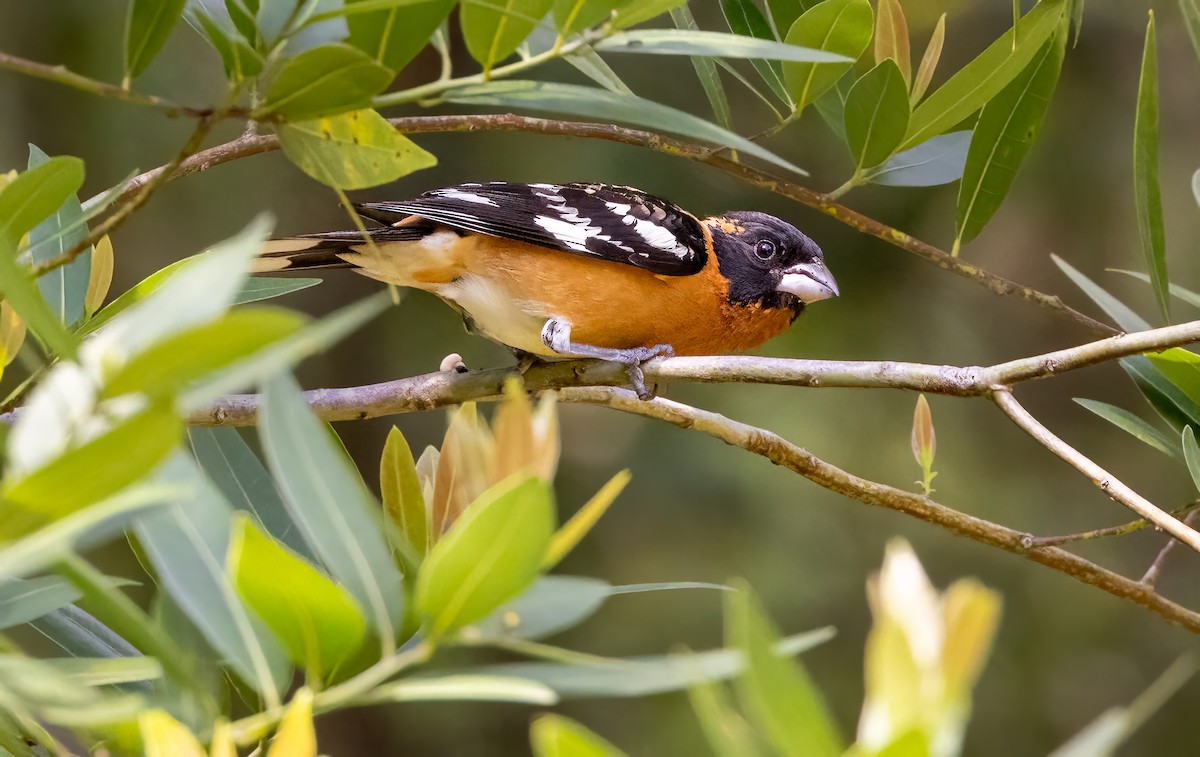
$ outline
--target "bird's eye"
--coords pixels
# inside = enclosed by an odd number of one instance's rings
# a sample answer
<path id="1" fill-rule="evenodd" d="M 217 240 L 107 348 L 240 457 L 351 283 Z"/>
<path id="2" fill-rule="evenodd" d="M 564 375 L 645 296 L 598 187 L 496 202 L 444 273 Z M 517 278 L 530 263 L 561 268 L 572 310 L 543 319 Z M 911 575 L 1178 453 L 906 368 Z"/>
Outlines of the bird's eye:
<path id="1" fill-rule="evenodd" d="M 765 261 L 769 260 L 775 256 L 777 251 L 777 247 L 775 242 L 769 239 L 765 239 L 758 242 L 754 249 L 755 255 L 760 259 Z"/>

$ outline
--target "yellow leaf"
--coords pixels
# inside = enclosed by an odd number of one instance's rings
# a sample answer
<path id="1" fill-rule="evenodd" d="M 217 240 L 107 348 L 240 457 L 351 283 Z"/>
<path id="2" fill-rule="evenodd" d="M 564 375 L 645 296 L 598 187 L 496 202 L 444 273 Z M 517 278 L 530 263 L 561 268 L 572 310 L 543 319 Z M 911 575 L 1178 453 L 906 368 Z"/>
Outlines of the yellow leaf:
<path id="1" fill-rule="evenodd" d="M 426 505 L 418 472 L 410 447 L 398 428 L 393 427 L 387 437 L 380 463 L 380 489 L 385 513 L 407 539 L 412 548 L 422 555 L 427 552 L 429 540 Z"/>
<path id="2" fill-rule="evenodd" d="M 879 0 L 875 36 L 875 61 L 877 65 L 890 58 L 895 61 L 902 75 L 906 85 L 911 85 L 912 76 L 908 25 L 899 0 Z"/>
<path id="3" fill-rule="evenodd" d="M 210 757 L 238 757 L 237 748 L 232 735 L 232 730 L 228 721 L 223 718 L 214 723 L 213 733 L 210 745 Z"/>
<path id="4" fill-rule="evenodd" d="M 143 743 L 144 754 L 148 757 L 207 757 L 205 750 L 195 736 L 184 726 L 160 708 L 143 711 L 138 717 L 138 723 Z"/>
<path id="5" fill-rule="evenodd" d="M 475 402 L 464 403 L 454 414 L 441 447 L 434 483 L 434 493 L 431 504 L 432 533 L 436 540 L 463 510 L 491 485 L 493 477 L 495 450 L 490 431 L 479 418 Z"/>
<path id="6" fill-rule="evenodd" d="M 111 286 L 114 264 L 113 250 L 110 238 L 106 234 L 95 246 L 92 252 L 90 272 L 88 286 L 84 301 L 84 308 L 86 313 L 89 317 L 99 309 L 108 293 Z"/>
<path id="7" fill-rule="evenodd" d="M 267 757 L 316 757 L 317 753 L 316 737 L 313 719 L 313 695 L 311 690 L 306 687 L 297 690 L 294 696 L 267 753 Z"/>
<path id="8" fill-rule="evenodd" d="M 944 12 L 939 18 L 924 53 L 912 86 L 911 101 L 914 105 L 922 99 L 931 82 L 942 52 L 945 38 L 945 26 L 946 16 Z"/>
<path id="9" fill-rule="evenodd" d="M 498 407 L 492 424 L 496 448 L 495 475 L 499 481 L 532 465 L 534 445 L 533 430 L 533 413 L 531 405 L 520 380 L 514 377 L 505 381 L 504 390 L 505 399 Z"/>
<path id="10" fill-rule="evenodd" d="M 594 526 L 629 482 L 631 475 L 630 470 L 623 470 L 610 479 L 599 491 L 554 534 L 548 547 L 543 563 L 543 570 L 549 570 L 564 558 Z"/>
<path id="11" fill-rule="evenodd" d="M 25 322 L 8 303 L 8 301 L 0 302 L 0 348 L 3 352 L 4 357 L 0 362 L 0 368 L 9 364 L 17 355 L 25 339 L 27 331 Z"/>
<path id="12" fill-rule="evenodd" d="M 18 177 L 18 173 L 15 169 L 4 173 L 0 173 L 0 192 Z"/>
<path id="13" fill-rule="evenodd" d="M 1003 600 L 999 594 L 973 579 L 961 579 L 948 586 L 943 599 L 945 638 L 942 660 L 943 674 L 948 695 L 955 698 L 967 696 L 978 677 L 986 660 L 999 623 Z"/>

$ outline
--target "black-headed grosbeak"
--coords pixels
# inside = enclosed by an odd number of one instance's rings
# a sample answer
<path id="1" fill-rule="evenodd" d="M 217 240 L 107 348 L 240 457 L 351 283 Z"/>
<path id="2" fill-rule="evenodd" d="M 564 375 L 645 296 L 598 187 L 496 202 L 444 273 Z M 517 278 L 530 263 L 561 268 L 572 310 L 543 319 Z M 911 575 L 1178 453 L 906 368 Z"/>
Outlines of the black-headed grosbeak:
<path id="1" fill-rule="evenodd" d="M 564 184 L 489 182 L 435 189 L 409 201 L 356 204 L 357 213 L 384 226 L 369 231 L 371 245 L 356 231 L 315 234 L 269 242 L 257 267 L 258 272 L 347 266 L 382 282 L 430 291 L 461 312 L 471 329 L 520 353 L 547 358 L 596 357 L 625 364 L 638 394 L 646 396 L 640 364 L 657 356 L 722 354 L 750 349 L 785 330 L 809 303 L 837 296 L 839 290 L 818 246 L 794 226 L 768 214 L 744 210 L 701 219 L 675 205 L 634 188 L 602 184 Z"/>

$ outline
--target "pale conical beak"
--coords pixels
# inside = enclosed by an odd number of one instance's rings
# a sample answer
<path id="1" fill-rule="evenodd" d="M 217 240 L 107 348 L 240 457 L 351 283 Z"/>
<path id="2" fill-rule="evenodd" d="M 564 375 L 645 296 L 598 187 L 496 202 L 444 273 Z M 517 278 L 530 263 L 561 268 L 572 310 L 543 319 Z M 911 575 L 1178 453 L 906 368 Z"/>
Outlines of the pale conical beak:
<path id="1" fill-rule="evenodd" d="M 821 262 L 812 262 L 785 269 L 776 290 L 793 294 L 806 304 L 839 296 L 837 283 L 828 268 Z"/>

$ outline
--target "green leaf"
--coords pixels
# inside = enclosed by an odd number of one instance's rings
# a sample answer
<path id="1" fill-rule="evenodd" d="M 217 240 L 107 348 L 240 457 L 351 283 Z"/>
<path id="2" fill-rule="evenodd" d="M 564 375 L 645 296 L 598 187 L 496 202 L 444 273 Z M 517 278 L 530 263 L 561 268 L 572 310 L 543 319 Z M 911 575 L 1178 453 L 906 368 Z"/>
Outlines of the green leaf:
<path id="1" fill-rule="evenodd" d="M 1182 445 L 1184 457 L 1189 473 L 1194 485 L 1200 492 L 1200 447 L 1197 446 L 1194 429 L 1190 425 L 1185 427 L 1182 433 Z"/>
<path id="2" fill-rule="evenodd" d="M 421 484 L 417 476 L 415 461 L 409 445 L 398 428 L 393 427 L 387 436 L 380 464 L 380 490 L 385 514 L 418 553 L 423 555 L 429 550 L 429 527 L 425 502 Z"/>
<path id="3" fill-rule="evenodd" d="M 436 158 L 400 133 L 374 110 L 364 109 L 332 117 L 282 125 L 278 130 L 280 144 L 287 157 L 299 168 L 316 180 L 339 189 L 360 189 L 390 182 L 415 171 L 436 165 Z"/>
<path id="4" fill-rule="evenodd" d="M 537 577 L 554 527 L 554 508 L 548 484 L 535 476 L 522 477 L 518 473 L 491 487 L 470 504 L 441 540 L 431 549 L 418 574 L 415 598 L 417 612 L 431 637 L 438 638 L 482 618 L 529 587 Z"/>
<path id="5" fill-rule="evenodd" d="M 197 27 L 210 42 L 221 58 L 226 77 L 234 82 L 259 75 L 264 67 L 264 61 L 260 54 L 243 37 L 236 29 L 229 29 L 210 16 L 204 6 L 197 4 L 189 5 L 185 18 L 193 27 Z M 231 14 L 236 21 L 239 16 Z"/>
<path id="6" fill-rule="evenodd" d="M 722 10 L 728 26 L 733 33 L 741 36 L 770 41 L 776 39 L 769 23 L 760 10 L 751 0 L 722 0 Z M 782 63 L 772 62 L 761 59 L 753 59 L 752 65 L 764 81 L 780 100 L 791 105 L 791 100 L 784 83 Z"/>
<path id="7" fill-rule="evenodd" d="M 807 173 L 750 141 L 695 116 L 636 96 L 619 94 L 590 87 L 539 81 L 505 80 L 453 89 L 444 96 L 446 101 L 464 104 L 513 107 L 531 110 L 556 112 L 597 119 L 607 122 L 623 122 L 658 130 L 666 131 L 721 145 L 756 157 L 801 175 Z"/>
<path id="8" fill-rule="evenodd" d="M 466 3 L 460 9 L 460 24 L 465 43 L 471 56 L 483 66 L 485 74 L 491 70 L 495 64 L 511 55 L 529 35 L 537 25 L 538 21 L 550 11 L 554 0 L 498 0 L 494 3 Z"/>
<path id="9" fill-rule="evenodd" d="M 77 354 L 77 341 L 51 309 L 38 289 L 27 268 L 16 261 L 16 247 L 6 238 L 0 235 L 0 281 L 4 281 L 3 288 L 4 300 L 24 321 L 33 333 L 59 357 L 72 358 Z"/>
<path id="10" fill-rule="evenodd" d="M 295 312 L 277 308 L 258 307 L 231 311 L 214 321 L 182 331 L 154 345 L 137 355 L 106 380 L 103 396 L 113 397 L 132 392 L 142 392 L 152 396 L 171 395 L 199 378 L 222 368 L 296 332 L 305 323 L 305 318 Z"/>
<path id="11" fill-rule="evenodd" d="M 1150 353 L 1144 356 L 1158 371 L 1175 386 L 1179 388 L 1191 401 L 1200 405 L 1200 356 L 1183 348 L 1173 348 L 1157 353 Z"/>
<path id="12" fill-rule="evenodd" d="M 879 0 L 874 43 L 875 62 L 877 65 L 888 59 L 893 60 L 902 75 L 907 93 L 912 80 L 910 42 L 907 20 L 899 0 Z"/>
<path id="13" fill-rule="evenodd" d="M 73 605 L 68 605 L 31 622 L 30 626 L 55 645 L 67 653 L 79 657 L 101 657 L 108 658 L 129 657 L 136 658 L 142 656 L 139 651 L 92 616 Z"/>
<path id="14" fill-rule="evenodd" d="M 3 496 L 4 501 L 3 534 L 9 539 L 71 514 L 86 506 L 112 495 L 141 478 L 166 457 L 176 446 L 182 435 L 182 425 L 169 405 L 155 404 L 137 413 L 98 436 L 54 459 L 46 465 L 18 479 L 5 481 Z"/>
<path id="15" fill-rule="evenodd" d="M 1140 317 L 1131 309 L 1057 255 L 1051 254 L 1052 261 L 1110 317 L 1125 331 L 1129 333 L 1151 329 L 1150 324 Z"/>
<path id="16" fill-rule="evenodd" d="M 744 718 L 735 708 L 727 685 L 722 682 L 700 682 L 688 688 L 689 700 L 711 749 L 717 757 L 761 757 L 762 753 L 755 735 Z"/>
<path id="17" fill-rule="evenodd" d="M 883 164 L 865 172 L 864 178 L 873 183 L 891 186 L 934 186 L 953 182 L 962 177 L 972 135 L 972 131 L 957 131 L 934 137 L 916 146 L 898 153 Z"/>
<path id="18" fill-rule="evenodd" d="M 506 603 L 474 626 L 482 636 L 510 636 L 529 639 L 538 639 L 556 634 L 578 625 L 595 613 L 612 593 L 613 587 L 600 579 L 570 576 L 551 576 L 542 576 L 526 591 L 514 600 Z"/>
<path id="19" fill-rule="evenodd" d="M 0 551 L 0 576 L 11 578 L 44 572 L 71 551 L 92 546 L 120 531 L 127 520 L 143 511 L 160 506 L 179 491 L 163 486 L 142 485 L 129 488 L 104 501 L 78 511 L 4 546 Z"/>
<path id="20" fill-rule="evenodd" d="M 557 715 L 548 715 L 537 716 L 531 727 L 531 741 L 534 757 L 623 757 L 624 753 L 611 744 L 576 721 Z"/>
<path id="21" fill-rule="evenodd" d="M 1193 47 L 1198 57 L 1200 57 L 1200 0 L 1179 0 L 1180 8 Z"/>
<path id="22" fill-rule="evenodd" d="M 280 374 L 265 383 L 259 427 L 267 461 L 292 516 L 307 541 L 337 581 L 347 589 L 365 611 L 386 646 L 394 641 L 399 624 L 402 601 L 401 578 L 383 536 L 378 508 L 346 452 L 312 412 L 291 375 Z"/>
<path id="23" fill-rule="evenodd" d="M 435 701 L 482 701 L 507 702 L 549 706 L 559 702 L 556 693 L 544 684 L 517 678 L 475 675 L 463 674 L 431 676 L 419 679 L 405 679 L 380 686 L 362 699 L 364 703 Z"/>
<path id="24" fill-rule="evenodd" d="M 1194 292 L 1179 285 L 1173 283 L 1169 285 L 1169 291 L 1171 295 L 1194 307 L 1200 308 L 1200 294 Z M 1149 284 L 1151 281 L 1149 275 L 1139 272 L 1122 269 L 1107 269 L 1110 271 L 1127 275 Z"/>
<path id="25" fill-rule="evenodd" d="M 80 592 L 66 580 L 58 576 L 41 576 L 28 579 L 9 579 L 0 581 L 0 630 L 30 622 L 72 603 L 80 597 Z"/>
<path id="26" fill-rule="evenodd" d="M 1012 28 L 956 73 L 915 109 L 902 147 L 906 148 L 919 144 L 957 124 L 980 109 L 1024 70 L 1049 37 L 1059 28 L 1065 6 L 1064 0 L 1041 0 Z"/>
<path id="27" fill-rule="evenodd" d="M 186 487 L 186 492 L 168 506 L 139 517 L 133 526 L 139 545 L 153 569 L 159 586 L 168 593 L 210 644 L 242 679 L 269 700 L 275 700 L 291 678 L 286 657 L 265 625 L 249 614 L 222 568 L 229 547 L 233 511 L 187 455 L 180 453 L 171 457 L 160 470 L 159 480 L 166 484 Z"/>
<path id="28" fill-rule="evenodd" d="M 714 59 L 700 55 L 691 55 L 691 62 L 704 91 L 718 123 L 725 129 L 732 129 L 732 117 L 727 96 L 723 87 Z M 696 21 L 686 4 L 670 11 L 671 18 L 680 31 L 700 33 Z M 634 31 L 624 35 L 627 36 L 646 33 Z M 659 30 L 668 32 L 673 30 Z"/>
<path id="29" fill-rule="evenodd" d="M 1122 359 L 1119 363 L 1158 414 L 1178 431 L 1187 425 L 1200 426 L 1200 406 L 1156 369 L 1147 358 L 1140 356 Z"/>
<path id="30" fill-rule="evenodd" d="M 617 7 L 630 4 L 625 0 L 554 0 L 552 12 L 555 28 L 565 37 L 575 34 L 610 18 Z"/>
<path id="31" fill-rule="evenodd" d="M 701 55 L 726 58 L 763 59 L 824 64 L 839 70 L 839 76 L 855 59 L 837 49 L 803 46 L 790 40 L 786 44 L 771 40 L 764 40 L 738 35 L 687 28 L 673 29 L 653 29 L 637 30 L 615 34 L 600 41 L 594 46 L 598 51 L 665 55 Z M 865 2 L 865 0 L 849 0 L 853 2 Z"/>
<path id="32" fill-rule="evenodd" d="M 225 565 L 241 598 L 275 634 L 295 664 L 304 666 L 312 674 L 323 676 L 337 669 L 362 643 L 366 629 L 365 620 L 358 606 L 346 590 L 333 582 L 298 556 L 259 531 L 246 514 L 236 515 Z"/>
<path id="33" fill-rule="evenodd" d="M 0 703 L 9 708 L 15 703 L 20 711 L 29 712 L 50 723 L 71 727 L 85 727 L 119 723 L 135 716 L 146 704 L 140 696 L 112 692 L 108 690 L 83 686 L 58 671 L 48 662 L 14 654 L 0 655 Z"/>
<path id="34" fill-rule="evenodd" d="M 540 682 L 549 686 L 564 698 L 599 697 L 639 697 L 684 689 L 698 682 L 730 679 L 744 670 L 742 652 L 734 649 L 719 649 L 686 656 L 666 655 L 614 658 L 609 661 L 584 664 L 572 664 L 553 662 L 526 662 L 491 665 L 471 668 L 472 674 L 511 676 Z M 833 638 L 833 629 L 825 628 L 785 638 L 774 647 L 775 653 L 782 656 L 797 655 Z"/>
<path id="35" fill-rule="evenodd" d="M 124 66 L 126 81 L 142 73 L 161 49 L 182 14 L 186 0 L 130 0 L 130 8 L 125 31 L 125 47 Z"/>
<path id="36" fill-rule="evenodd" d="M 624 0 L 618 10 L 611 27 L 618 30 L 628 28 L 652 19 L 686 3 L 688 0 Z"/>
<path id="37" fill-rule="evenodd" d="M 317 564 L 316 560 L 287 511 L 277 487 L 261 461 L 236 429 L 216 427 L 211 428 L 191 427 L 187 433 L 194 457 L 208 478 L 235 509 L 250 513 L 259 527 L 310 563 Z"/>
<path id="38" fill-rule="evenodd" d="M 323 279 L 317 278 L 305 278 L 299 277 L 293 278 L 256 276 L 247 279 L 233 301 L 234 305 L 244 304 L 273 298 L 312 287 L 321 283 Z"/>
<path id="39" fill-rule="evenodd" d="M 777 38 L 782 39 L 786 37 L 788 32 L 795 22 L 803 13 L 819 3 L 819 0 L 767 0 L 768 19 L 776 33 Z"/>
<path id="40" fill-rule="evenodd" d="M 1155 713 L 1195 675 L 1197 667 L 1196 661 L 1191 656 L 1184 656 L 1175 661 L 1166 671 L 1127 707 L 1116 707 L 1108 710 L 1052 753 L 1049 757 L 1108 757 Z"/>
<path id="41" fill-rule="evenodd" d="M 892 59 L 885 59 L 858 80 L 849 91 L 845 104 L 844 117 L 847 140 L 857 171 L 882 163 L 890 157 L 903 139 L 910 115 L 908 94 L 903 75 Z"/>
<path id="42" fill-rule="evenodd" d="M 1147 27 L 1138 94 L 1134 132 L 1133 167 L 1136 211 L 1143 252 L 1161 313 L 1166 321 L 1170 322 L 1170 310 L 1162 202 L 1159 179 L 1158 132 L 1158 93 L 1156 40 L 1154 16 L 1151 10 Z"/>
<path id="43" fill-rule="evenodd" d="M 41 660 L 58 674 L 81 686 L 94 687 L 154 680 L 161 678 L 163 674 L 162 665 L 154 658 L 142 656 L 137 657 L 67 658 L 54 658 Z"/>
<path id="44" fill-rule="evenodd" d="M 70 263 L 48 272 L 37 279 L 38 287 L 43 297 L 60 320 L 69 327 L 84 317 L 84 301 L 88 286 L 91 266 L 91 252 L 90 248 Z M 64 253 L 87 236 L 86 225 L 82 222 L 83 210 L 75 194 L 70 194 L 51 216 L 30 231 L 28 244 L 31 258 L 34 263 L 40 263 Z M 51 159 L 32 143 L 29 147 L 29 169 L 46 163 Z"/>
<path id="45" fill-rule="evenodd" d="M 783 69 L 786 86 L 797 111 L 802 110 L 835 84 L 868 47 L 873 33 L 873 13 L 868 0 L 825 0 L 803 13 L 787 31 L 785 39 L 788 44 L 825 51 L 847 57 L 851 62 L 826 64 L 784 62 Z"/>
<path id="46" fill-rule="evenodd" d="M 586 76 L 606 89 L 620 94 L 633 95 L 632 91 L 619 77 L 606 61 L 600 57 L 591 46 L 581 46 L 563 59 Z"/>
<path id="47" fill-rule="evenodd" d="M 369 107 L 372 98 L 387 88 L 394 76 L 393 72 L 354 47 L 337 43 L 312 48 L 286 61 L 267 91 L 263 109 L 264 114 L 276 114 L 290 121 L 305 121 Z"/>
<path id="48" fill-rule="evenodd" d="M 1128 410 L 1098 401 L 1080 398 L 1073 398 L 1076 403 L 1153 448 L 1173 457 L 1179 457 L 1173 441 L 1163 432 Z"/>
<path id="49" fill-rule="evenodd" d="M 836 757 L 842 754 L 843 748 L 832 717 L 815 685 L 804 670 L 789 659 L 778 657 L 774 652 L 778 637 L 759 602 L 748 586 L 742 585 L 738 590 L 727 595 L 725 614 L 727 645 L 741 650 L 746 662 L 745 672 L 738 681 L 738 693 L 744 708 L 780 754 L 796 757 Z"/>
<path id="50" fill-rule="evenodd" d="M 346 18 L 350 33 L 349 42 L 375 60 L 394 71 L 400 71 L 428 44 L 430 37 L 449 14 L 455 4 L 455 0 L 430 0 L 401 8 L 397 3 L 390 8 L 372 12 L 348 14 Z M 350 8 L 364 0 L 347 0 L 346 7 Z"/>
<path id="51" fill-rule="evenodd" d="M 1059 77 L 1066 42 L 1051 36 L 1024 71 L 985 105 L 976 124 L 967 157 L 957 205 L 955 246 L 972 241 L 989 221 L 1005 197 L 1025 156 L 1035 140 Z"/>

